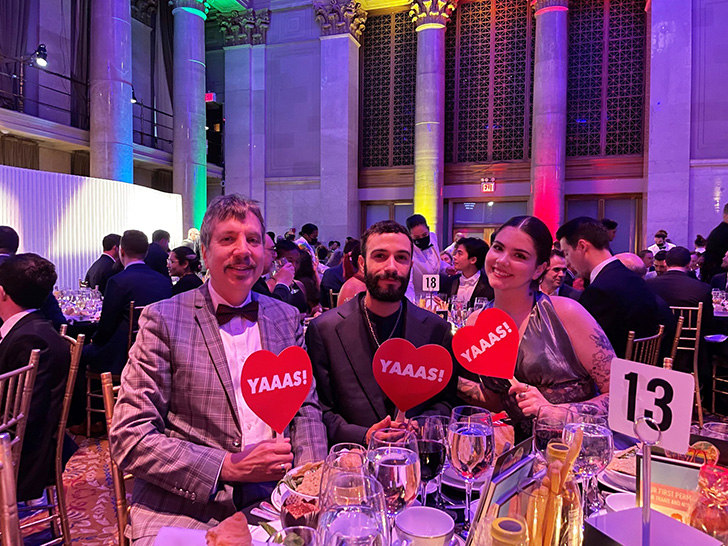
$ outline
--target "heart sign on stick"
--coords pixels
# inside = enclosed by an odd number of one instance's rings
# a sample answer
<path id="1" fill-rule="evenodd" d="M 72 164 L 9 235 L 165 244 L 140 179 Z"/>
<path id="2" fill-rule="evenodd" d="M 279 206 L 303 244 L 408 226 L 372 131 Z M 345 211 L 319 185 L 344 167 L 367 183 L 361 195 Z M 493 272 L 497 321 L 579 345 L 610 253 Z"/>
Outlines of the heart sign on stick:
<path id="1" fill-rule="evenodd" d="M 471 372 L 486 376 L 507 379 L 513 379 L 519 347 L 519 332 L 514 320 L 506 313 L 499 309 L 492 308 L 481 311 L 474 326 L 467 326 L 459 329 L 452 339 L 453 351 L 458 362 Z"/>
<path id="2" fill-rule="evenodd" d="M 378 384 L 399 410 L 404 412 L 428 400 L 443 390 L 452 376 L 453 366 L 450 354 L 444 347 L 437 345 L 425 345 L 418 348 L 405 339 L 393 338 L 383 343 L 376 352 L 373 361 L 373 374 Z"/>
<path id="3" fill-rule="evenodd" d="M 296 345 L 285 349 L 278 355 L 266 350 L 256 351 L 246 359 L 240 379 L 243 397 L 249 408 L 263 421 L 281 435 L 300 408 L 309 393 L 312 381 L 312 367 L 310 359 L 305 350 Z"/>

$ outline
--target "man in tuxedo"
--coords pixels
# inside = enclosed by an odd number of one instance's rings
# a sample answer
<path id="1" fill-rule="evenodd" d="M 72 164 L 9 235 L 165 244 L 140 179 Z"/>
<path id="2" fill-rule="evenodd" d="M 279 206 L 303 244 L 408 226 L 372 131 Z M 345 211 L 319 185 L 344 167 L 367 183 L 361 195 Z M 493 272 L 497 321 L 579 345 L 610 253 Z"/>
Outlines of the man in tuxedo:
<path id="1" fill-rule="evenodd" d="M 390 338 L 404 338 L 417 347 L 427 344 L 439 344 L 450 350 L 452 338 L 450 325 L 434 313 L 417 307 L 404 298 L 412 268 L 413 243 L 408 230 L 393 220 L 374 223 L 362 236 L 359 269 L 364 271 L 366 291 L 337 307 L 319 316 L 310 323 L 306 335 L 307 343 L 330 443 L 351 442 L 365 444 L 374 430 L 389 426 L 396 411 L 394 404 L 384 393 L 375 380 L 372 369 L 373 356 L 380 345 Z M 411 416 L 429 412 L 450 415 L 451 400 L 455 397 L 458 373 L 454 372 L 451 380 L 443 392 L 406 413 Z"/>
<path id="2" fill-rule="evenodd" d="M 723 257 L 721 264 L 721 267 L 724 271 L 713 276 L 710 280 L 711 287 L 716 289 L 723 290 L 728 290 L 728 273 L 724 270 L 728 270 L 728 252 L 726 252 Z"/>
<path id="3" fill-rule="evenodd" d="M 86 274 L 85 281 L 90 288 L 98 287 L 99 292 L 104 296 L 108 278 L 113 275 L 114 266 L 119 258 L 119 247 L 121 236 L 117 234 L 109 234 L 103 238 L 102 245 L 103 251 L 101 255 L 91 266 Z"/>
<path id="4" fill-rule="evenodd" d="M 11 226 L 0 226 L 0 264 L 16 254 L 19 247 L 19 235 Z M 39 311 L 43 317 L 51 322 L 56 330 L 59 330 L 61 325 L 65 324 L 66 320 L 54 295 L 50 292 L 40 307 Z M 0 318 L 0 325 L 3 323 L 2 318 Z"/>
<path id="5" fill-rule="evenodd" d="M 579 301 L 599 323 L 609 339 L 618 357 L 624 358 L 629 331 L 635 331 L 637 338 L 647 337 L 656 334 L 658 329 L 658 310 L 654 295 L 648 290 L 644 280 L 640 276 L 626 268 L 609 250 L 609 239 L 605 227 L 597 220 L 587 217 L 578 217 L 561 226 L 556 234 L 568 263 L 572 265 L 582 277 L 589 280 L 590 284 L 583 292 Z"/>
<path id="6" fill-rule="evenodd" d="M 126 347 L 128 342 L 129 312 L 130 301 L 134 301 L 136 306 L 144 306 L 172 296 L 172 287 L 170 279 L 152 270 L 143 260 L 149 246 L 147 237 L 143 232 L 136 230 L 126 230 L 120 240 L 120 260 L 124 267 L 123 271 L 113 276 L 108 280 L 97 331 L 92 338 L 92 343 L 84 347 L 82 359 L 82 367 L 88 367 L 97 372 L 109 371 L 119 375 L 126 362 Z"/>
<path id="7" fill-rule="evenodd" d="M 170 234 L 164 230 L 155 230 L 152 236 L 152 243 L 148 245 L 148 249 L 144 262 L 153 270 L 168 278 L 169 274 L 167 263 L 169 256 L 169 248 Z"/>
<path id="8" fill-rule="evenodd" d="M 476 298 L 481 297 L 490 300 L 494 299 L 494 293 L 483 270 L 486 255 L 490 247 L 481 239 L 469 237 L 461 238 L 456 242 L 453 255 L 453 267 L 458 273 L 452 276 L 440 275 L 441 282 L 440 291 L 452 296 L 457 296 L 468 301 L 468 306 L 473 308 Z"/>
<path id="9" fill-rule="evenodd" d="M 264 260 L 264 224 L 257 204 L 234 194 L 217 197 L 207 209 L 201 228 L 201 248 L 211 278 L 199 288 L 147 307 L 141 315 L 139 334 L 124 371 L 110 435 L 111 452 L 122 468 L 135 476 L 131 513 L 131 533 L 135 546 L 152 546 L 161 526 L 207 529 L 243 508 L 269 496 L 278 480 L 294 465 L 323 459 L 327 452 L 327 444 L 313 381 L 307 398 L 282 439 L 274 439 L 270 428 L 250 410 L 241 393 L 240 376 L 248 356 L 261 349 L 278 353 L 290 346 L 303 346 L 303 330 L 296 309 L 250 290 L 261 276 Z M 280 364 L 270 362 L 272 374 Z"/>
<path id="10" fill-rule="evenodd" d="M 31 351 L 37 349 L 41 350 L 27 421 L 18 474 L 17 495 L 18 500 L 25 501 L 41 497 L 45 487 L 53 483 L 56 440 L 70 360 L 69 346 L 49 322 L 38 311 L 50 293 L 57 279 L 55 268 L 51 262 L 35 254 L 17 254 L 6 259 L 0 266 L 0 317 L 3 321 L 0 327 L 0 373 L 6 373 L 20 368 L 28 364 Z"/>
<path id="11" fill-rule="evenodd" d="M 566 261 L 563 251 L 556 249 L 552 249 L 549 266 L 544 275 L 540 285 L 540 290 L 550 296 L 556 295 L 573 299 L 578 301 L 582 292 L 564 283 L 564 279 L 566 276 L 567 268 Z"/>

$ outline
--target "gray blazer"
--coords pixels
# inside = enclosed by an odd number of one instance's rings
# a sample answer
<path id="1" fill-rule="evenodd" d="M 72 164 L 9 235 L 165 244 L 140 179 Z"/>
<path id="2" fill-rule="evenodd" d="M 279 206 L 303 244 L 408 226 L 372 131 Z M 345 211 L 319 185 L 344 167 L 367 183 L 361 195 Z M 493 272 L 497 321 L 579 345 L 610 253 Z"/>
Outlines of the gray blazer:
<path id="1" fill-rule="evenodd" d="M 140 318 L 140 329 L 122 376 L 122 383 L 110 433 L 111 452 L 121 467 L 135 477 L 131 514 L 131 538 L 154 537 L 162 526 L 205 528 L 215 525 L 235 512 L 232 485 L 217 483 L 225 453 L 241 451 L 242 432 L 232 382 L 237 379 L 231 377 L 207 284 L 199 288 L 146 307 Z M 303 346 L 303 334 L 297 311 L 289 305 L 253 292 L 252 297 L 259 302 L 259 325 L 263 349 L 277 353 L 292 345 Z M 322 459 L 327 453 L 326 433 L 322 420 L 314 384 L 308 397 L 285 434 L 290 436 L 296 464 Z"/>

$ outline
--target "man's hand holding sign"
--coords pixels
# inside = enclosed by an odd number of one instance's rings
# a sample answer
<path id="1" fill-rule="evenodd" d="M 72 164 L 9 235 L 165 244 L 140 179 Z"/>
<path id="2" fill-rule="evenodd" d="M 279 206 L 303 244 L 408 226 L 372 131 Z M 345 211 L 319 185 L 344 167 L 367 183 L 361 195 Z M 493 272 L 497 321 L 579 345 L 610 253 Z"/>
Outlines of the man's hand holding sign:
<path id="1" fill-rule="evenodd" d="M 221 480 L 234 482 L 239 481 L 252 482 L 278 480 L 292 467 L 293 457 L 289 438 L 284 438 L 282 434 L 302 406 L 311 388 L 312 376 L 311 362 L 306 352 L 300 347 L 294 346 L 286 349 L 278 355 L 265 350 L 256 351 L 246 359 L 240 380 L 244 401 L 256 415 L 276 432 L 276 438 L 248 446 L 241 452 L 228 455 L 221 473 Z"/>

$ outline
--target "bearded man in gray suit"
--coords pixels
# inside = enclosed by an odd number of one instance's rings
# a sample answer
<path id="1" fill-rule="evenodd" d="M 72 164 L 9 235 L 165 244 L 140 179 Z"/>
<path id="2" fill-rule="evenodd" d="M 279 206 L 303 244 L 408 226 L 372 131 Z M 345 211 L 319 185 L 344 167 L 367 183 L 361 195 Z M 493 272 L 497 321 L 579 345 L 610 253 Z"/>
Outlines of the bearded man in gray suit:
<path id="1" fill-rule="evenodd" d="M 326 436 L 314 384 L 300 410 L 285 433 L 286 439 L 274 439 L 271 429 L 252 412 L 243 399 L 240 384 L 241 371 L 249 354 L 262 348 L 277 353 L 292 345 L 304 346 L 302 328 L 295 308 L 250 290 L 263 271 L 265 227 L 258 205 L 233 194 L 217 198 L 207 210 L 201 228 L 202 251 L 211 279 L 199 288 L 146 307 L 139 320 L 140 329 L 122 376 L 122 384 L 110 433 L 111 451 L 121 468 L 135 475 L 131 514 L 131 535 L 134 545 L 152 545 L 161 526 L 207 528 L 270 494 L 276 482 L 294 465 L 321 459 L 327 454 Z"/>

